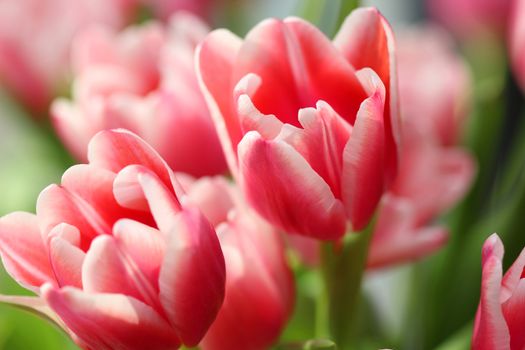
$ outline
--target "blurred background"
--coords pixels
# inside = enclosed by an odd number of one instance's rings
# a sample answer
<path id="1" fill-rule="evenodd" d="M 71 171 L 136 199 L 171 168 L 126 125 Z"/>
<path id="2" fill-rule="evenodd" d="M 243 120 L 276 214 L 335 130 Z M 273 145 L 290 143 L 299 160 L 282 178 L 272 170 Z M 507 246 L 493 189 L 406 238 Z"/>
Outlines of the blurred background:
<path id="1" fill-rule="evenodd" d="M 471 80 L 468 113 L 461 135 L 461 144 L 474 155 L 478 166 L 477 176 L 469 193 L 459 205 L 436 220 L 449 226 L 451 234 L 448 244 L 437 254 L 416 263 L 370 272 L 366 279 L 362 328 L 363 349 L 391 347 L 401 349 L 468 349 L 473 319 L 479 298 L 481 244 L 493 232 L 498 232 L 505 243 L 507 264 L 513 260 L 525 244 L 525 180 L 525 125 L 523 121 L 523 95 L 510 66 L 505 25 L 509 20 L 495 9 L 479 14 L 471 12 L 470 17 L 455 19 L 463 11 L 459 4 L 451 14 L 435 7 L 436 1 L 414 0 L 364 0 L 361 5 L 378 7 L 397 32 L 431 21 L 449 31 L 455 52 L 466 61 Z M 73 35 L 89 24 L 90 18 L 83 18 L 80 25 L 73 23 L 77 18 L 69 14 L 68 1 L 40 0 L 36 6 L 29 0 L 0 0 L 0 73 L 0 216 L 18 210 L 34 212 L 37 195 L 47 184 L 60 182 L 61 173 L 75 162 L 55 133 L 48 115 L 51 99 L 60 96 L 70 96 L 71 80 L 68 58 Z M 355 1 L 341 0 L 221 0 L 213 4 L 213 9 L 192 9 L 192 2 L 173 1 L 202 15 L 212 28 L 225 27 L 242 36 L 257 23 L 267 17 L 302 16 L 315 24 L 331 38 Z M 72 349 L 76 348 L 58 329 L 29 313 L 7 306 L 0 305 L 0 349 L 18 350 L 37 349 Z M 306 297 L 298 300 L 297 312 L 283 336 L 284 341 L 307 339 L 313 332 L 313 310 L 306 299 L 318 292 L 319 276 L 297 267 L 298 287 Z M 155 7 L 145 1 L 129 15 L 116 19 L 108 19 L 108 14 L 93 13 L 93 21 L 103 22 L 117 28 L 154 18 L 165 19 L 170 0 L 164 0 L 165 7 Z M 28 294 L 1 271 L 0 276 L 0 292 L 4 294 Z M 31 61 L 13 60 L 21 65 L 16 67 L 6 57 L 14 55 L 9 39 L 21 45 Z M 49 76 L 20 77 L 23 63 L 47 70 Z M 21 93 L 24 89 L 34 91 L 32 97 Z M 485 0 L 477 3 L 478 8 L 484 7 Z M 495 0 L 503 4 L 511 1 Z"/>

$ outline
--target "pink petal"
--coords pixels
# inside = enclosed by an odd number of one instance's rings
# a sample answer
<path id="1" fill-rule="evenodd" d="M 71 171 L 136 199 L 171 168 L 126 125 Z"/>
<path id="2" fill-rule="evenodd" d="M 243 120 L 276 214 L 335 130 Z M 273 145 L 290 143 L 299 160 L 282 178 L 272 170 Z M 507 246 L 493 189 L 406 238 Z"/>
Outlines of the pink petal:
<path id="1" fill-rule="evenodd" d="M 272 139 L 276 137 L 283 127 L 283 123 L 274 115 L 266 115 L 262 113 L 256 108 L 251 100 L 251 96 L 253 96 L 253 92 L 249 94 L 246 90 L 250 88 L 242 86 L 244 84 L 257 84 L 252 80 L 258 80 L 257 87 L 260 83 L 260 78 L 252 74 L 249 74 L 242 79 L 236 87 L 236 94 L 239 94 L 237 101 L 237 110 L 242 130 L 245 133 L 253 130 L 258 132 L 266 139 Z M 250 80 L 253 82 L 246 82 Z"/>
<path id="2" fill-rule="evenodd" d="M 35 215 L 23 212 L 15 212 L 0 218 L 0 252 L 3 264 L 8 273 L 20 284 L 26 288 L 34 290 L 46 282 L 50 282 L 55 283 L 55 278 L 41 234 L 38 225 L 38 221 Z"/>
<path id="3" fill-rule="evenodd" d="M 297 111 L 301 108 L 315 106 L 318 100 L 324 100 L 329 104 L 345 119 L 353 123 L 360 103 L 366 96 L 356 76 L 353 68 L 325 36 L 317 28 L 305 21 L 298 18 L 288 18 L 283 21 L 275 19 L 264 20 L 248 33 L 240 50 L 234 70 L 234 82 L 238 81 L 250 72 L 259 76 L 262 82 L 252 97 L 255 107 L 264 114 L 274 114 L 283 122 L 298 126 Z"/>
<path id="4" fill-rule="evenodd" d="M 267 141 L 255 132 L 248 132 L 239 145 L 239 152 L 240 170 L 242 177 L 242 186 L 249 202 L 266 219 L 285 230 L 327 240 L 341 237 L 345 232 L 346 225 L 343 206 L 340 201 L 336 199 L 325 181 L 317 174 L 300 154 L 288 144 L 282 141 Z"/>
<path id="5" fill-rule="evenodd" d="M 346 212 L 352 223 L 354 230 L 359 231 L 365 227 L 373 214 L 384 189 L 384 151 L 385 147 L 384 130 L 384 103 L 385 93 L 383 85 L 377 76 L 371 71 L 361 72 L 373 76 L 375 87 L 375 92 L 363 102 L 357 116 L 351 136 L 345 148 L 343 156 L 342 187 L 342 197 Z"/>
<path id="6" fill-rule="evenodd" d="M 211 349 L 267 349 L 275 342 L 283 328 L 291 312 L 293 304 L 293 278 L 285 260 L 283 245 L 277 232 L 268 224 L 259 225 L 262 221 L 252 216 L 237 215 L 235 220 L 228 225 L 224 225 L 220 233 L 221 241 L 221 246 L 225 255 L 227 274 L 227 285 L 225 301 L 214 323 L 206 335 L 201 345 L 204 350 Z M 243 332 L 238 332 L 238 324 L 242 324 Z"/>
<path id="7" fill-rule="evenodd" d="M 50 232 L 48 244 L 49 248 L 49 256 L 59 287 L 67 285 L 82 288 L 82 281 L 81 272 L 85 254 L 79 247 L 80 243 L 80 233 L 76 227 L 65 224 L 59 224 Z"/>
<path id="8" fill-rule="evenodd" d="M 117 202 L 113 193 L 113 184 L 116 176 L 113 172 L 91 165 L 87 165 L 83 164 L 74 166 L 68 169 L 64 174 L 62 178 L 62 187 L 69 191 L 80 208 L 84 203 L 88 204 L 90 208 L 96 212 L 109 228 L 119 219 L 125 217 L 145 217 L 144 214 L 122 208 Z"/>
<path id="9" fill-rule="evenodd" d="M 232 74 L 234 67 L 236 57 L 241 45 L 241 40 L 231 32 L 223 29 L 211 32 L 196 50 L 196 69 L 199 82 L 213 119 L 229 166 L 235 177 L 237 173 L 236 146 L 242 136 L 233 99 L 233 90 L 235 83 L 232 79 Z"/>
<path id="10" fill-rule="evenodd" d="M 114 235 L 119 246 L 135 263 L 140 269 L 145 276 L 156 289 L 158 289 L 158 280 L 160 267 L 164 258 L 166 243 L 161 233 L 157 230 L 151 227 L 132 220 L 124 219 L 117 222 L 114 227 Z"/>
<path id="11" fill-rule="evenodd" d="M 369 253 L 367 265 L 370 268 L 377 268 L 415 261 L 425 257 L 433 253 L 445 245 L 448 240 L 448 232 L 446 228 L 437 226 L 438 227 L 428 227 L 421 229 L 416 229 L 412 232 L 407 232 L 407 237 L 397 241 L 395 240 L 383 242 L 385 245 L 372 245 Z"/>
<path id="12" fill-rule="evenodd" d="M 90 205 L 84 201 L 80 200 L 64 188 L 56 185 L 50 185 L 39 194 L 36 211 L 39 219 L 39 225 L 43 238 L 47 240 L 47 237 L 53 228 L 58 225 L 64 223 L 68 224 L 77 228 L 81 235 L 81 240 L 80 247 L 86 251 L 93 238 L 102 234 L 110 234 L 111 228 Z"/>
<path id="13" fill-rule="evenodd" d="M 88 348 L 100 350 L 111 350 L 115 349 L 130 350 L 161 350 L 178 348 L 180 343 L 172 329 L 152 308 L 133 298 L 119 294 L 89 294 L 74 288 L 68 287 L 60 289 L 55 289 L 46 284 L 42 289 L 42 296 L 54 311 L 59 315 L 62 320 L 81 340 Z"/>
<path id="14" fill-rule="evenodd" d="M 420 145 L 416 148 L 408 148 L 403 151 L 403 157 L 400 164 L 398 176 L 392 185 L 391 192 L 398 196 L 408 198 L 417 205 L 417 223 L 421 224 L 431 219 L 437 214 L 448 209 L 458 201 L 467 191 L 472 181 L 475 171 L 475 166 L 472 156 L 463 150 L 456 148 L 442 148 L 426 145 Z"/>
<path id="15" fill-rule="evenodd" d="M 509 34 L 509 43 L 510 55 L 512 62 L 512 67 L 519 83 L 523 91 L 525 91 L 525 19 L 525 4 L 519 0 L 511 1 L 510 17 Z"/>
<path id="16" fill-rule="evenodd" d="M 107 130 L 100 132 L 91 139 L 88 149 L 88 158 L 91 164 L 111 171 L 117 173 L 128 165 L 142 165 L 155 173 L 168 188 L 172 188 L 172 175 L 170 169 L 154 149 L 133 133 L 123 130 Z"/>
<path id="17" fill-rule="evenodd" d="M 198 177 L 223 173 L 227 170 L 227 166 L 216 130 L 203 97 L 196 83 L 193 91 L 189 91 L 188 84 L 184 84 L 184 90 L 180 92 L 160 91 L 153 107 L 147 109 L 140 126 L 141 136 L 157 150 L 174 171 L 186 172 Z M 188 68 L 189 73 L 194 74 L 193 60 Z M 151 124 L 151 116 L 153 112 L 156 116 L 155 123 Z M 129 106 L 127 113 L 133 112 Z"/>
<path id="18" fill-rule="evenodd" d="M 322 101 L 318 101 L 316 109 L 310 108 L 303 109 L 299 111 L 299 120 L 304 130 L 298 131 L 299 136 L 292 145 L 307 161 L 311 165 L 315 172 L 321 176 L 330 187 L 332 192 L 336 198 L 341 198 L 341 176 L 343 165 L 343 151 L 350 137 L 352 127 L 337 114 L 329 105 Z"/>
<path id="19" fill-rule="evenodd" d="M 406 199 L 388 194 L 383 197 L 377 221 L 375 226 L 367 264 L 369 268 L 380 268 L 385 266 L 408 262 L 422 258 L 432 253 L 444 245 L 448 239 L 448 233 L 446 229 L 438 226 L 421 228 L 416 225 L 417 203 L 413 203 Z"/>
<path id="20" fill-rule="evenodd" d="M 386 99 L 384 120 L 385 124 L 385 135 L 387 171 L 386 175 L 387 181 L 392 181 L 397 170 L 397 145 L 400 141 L 399 136 L 401 129 L 401 122 L 399 110 L 397 76 L 397 70 L 394 53 L 395 49 L 394 37 L 390 26 L 384 17 L 374 8 L 359 8 L 351 13 L 344 22 L 334 40 L 334 44 L 343 54 L 350 63 L 357 69 L 368 67 L 378 74 L 386 88 Z"/>
<path id="21" fill-rule="evenodd" d="M 138 180 L 143 190 L 152 214 L 160 231 L 165 233 L 169 232 L 172 228 L 177 215 L 182 209 L 178 199 L 159 179 L 159 178 L 150 172 L 144 171 L 138 175 Z"/>
<path id="22" fill-rule="evenodd" d="M 82 269 L 82 283 L 85 291 L 89 293 L 112 293 L 128 295 L 146 303 L 153 307 L 157 307 L 157 292 L 152 284 L 147 279 L 140 269 L 140 266 L 122 251 L 113 237 L 106 235 L 95 238 L 92 243 L 90 248 L 86 255 Z"/>
<path id="23" fill-rule="evenodd" d="M 219 224 L 226 221 L 229 213 L 234 207 L 233 189 L 226 179 L 221 177 L 215 177 L 213 178 L 202 178 L 193 183 L 187 192 L 187 196 L 184 200 L 198 208 L 208 220 L 212 226 L 216 227 Z"/>
<path id="24" fill-rule="evenodd" d="M 495 233 L 485 241 L 482 254 L 482 279 L 480 303 L 476 317 L 472 341 L 472 348 L 477 350 L 510 349 L 510 337 L 508 328 L 502 312 L 502 308 L 500 302 L 500 296 L 502 273 L 502 267 L 501 260 L 503 256 L 503 246 L 501 241 L 497 235 Z"/>
<path id="25" fill-rule="evenodd" d="M 225 268 L 223 255 L 215 231 L 201 214 L 195 209 L 185 209 L 179 215 L 174 227 L 170 232 L 167 249 L 170 253 L 166 255 L 160 273 L 159 281 L 160 289 L 160 300 L 167 315 L 183 344 L 187 346 L 194 346 L 198 344 L 215 318 L 223 302 L 225 283 Z"/>
<path id="26" fill-rule="evenodd" d="M 87 162 L 87 146 L 91 138 L 98 130 L 97 125 L 93 126 L 93 121 L 87 118 L 84 114 L 84 110 L 78 105 L 76 105 L 65 99 L 57 99 L 51 104 L 50 111 L 51 120 L 56 131 L 62 141 L 77 160 L 81 162 Z"/>
<path id="27" fill-rule="evenodd" d="M 149 212 L 149 206 L 142 187 L 138 180 L 139 173 L 148 172 L 148 169 L 138 165 L 129 165 L 122 169 L 117 175 L 113 183 L 113 192 L 115 199 L 120 206 L 138 211 Z"/>
<path id="28" fill-rule="evenodd" d="M 525 332 L 523 332 L 523 327 L 525 323 L 525 279 L 521 279 L 515 288 L 511 297 L 506 302 L 502 304 L 503 312 L 510 334 L 510 349 L 523 349 L 525 346 Z"/>

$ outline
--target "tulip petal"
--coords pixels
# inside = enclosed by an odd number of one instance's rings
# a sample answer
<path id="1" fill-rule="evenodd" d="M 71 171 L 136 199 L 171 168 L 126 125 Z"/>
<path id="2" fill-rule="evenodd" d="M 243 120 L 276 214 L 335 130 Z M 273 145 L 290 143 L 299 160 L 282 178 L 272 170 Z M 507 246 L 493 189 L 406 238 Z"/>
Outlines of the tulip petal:
<path id="1" fill-rule="evenodd" d="M 68 285 L 80 288 L 82 288 L 81 272 L 83 262 L 86 254 L 79 248 L 81 243 L 81 236 L 79 231 L 76 227 L 63 223 L 53 228 L 49 234 L 47 242 L 49 249 L 49 258 L 59 287 Z"/>
<path id="2" fill-rule="evenodd" d="M 207 103 L 224 151 L 227 162 L 235 177 L 237 173 L 236 146 L 242 136 L 233 99 L 233 89 L 236 82 L 232 81 L 232 74 L 234 67 L 236 58 L 242 42 L 241 39 L 234 34 L 224 29 L 221 29 L 211 32 L 196 49 L 196 69 L 200 86 Z"/>
<path id="3" fill-rule="evenodd" d="M 87 162 L 87 146 L 91 137 L 95 134 L 97 130 L 94 126 L 92 121 L 87 118 L 80 106 L 76 105 L 65 99 L 60 98 L 56 100 L 51 104 L 50 111 L 51 120 L 56 131 L 60 138 L 76 159 L 82 162 Z"/>
<path id="4" fill-rule="evenodd" d="M 200 212 L 194 209 L 185 209 L 179 215 L 172 230 L 169 235 L 167 249 L 170 253 L 165 256 L 161 269 L 159 278 L 160 292 L 160 300 L 171 324 L 175 329 L 183 344 L 187 346 L 194 346 L 198 344 L 215 318 L 222 304 L 224 298 L 225 278 L 225 265 L 223 255 L 215 231 Z"/>
<path id="5" fill-rule="evenodd" d="M 323 178 L 330 187 L 332 192 L 336 198 L 341 198 L 341 175 L 344 149 L 350 137 L 352 127 L 345 121 L 325 102 L 319 101 L 316 109 L 310 108 L 303 109 L 299 111 L 299 120 L 303 129 L 298 132 L 298 135 L 292 144 L 297 151 L 304 157 L 314 170 L 318 174 Z"/>
<path id="6" fill-rule="evenodd" d="M 144 171 L 138 175 L 138 180 L 143 190 L 152 214 L 160 231 L 166 233 L 171 230 L 178 213 L 182 209 L 178 199 L 159 179 L 159 178 L 149 171 Z"/>
<path id="7" fill-rule="evenodd" d="M 388 23 L 376 8 L 360 8 L 353 11 L 344 22 L 334 40 L 334 44 L 343 54 L 350 63 L 357 69 L 368 67 L 377 73 L 386 87 L 386 94 L 385 117 L 385 142 L 387 151 L 386 155 L 386 178 L 388 182 L 393 180 L 397 171 L 397 146 L 400 142 L 399 135 L 401 128 L 401 122 L 399 110 L 397 76 L 397 68 L 395 60 L 395 46 L 393 33 Z"/>
<path id="8" fill-rule="evenodd" d="M 37 290 L 44 282 L 51 282 L 55 283 L 55 278 L 41 234 L 38 225 L 38 221 L 35 215 L 23 212 L 15 212 L 0 218 L 0 252 L 3 264 L 8 273 L 20 284 L 28 289 Z"/>
<path id="9" fill-rule="evenodd" d="M 351 136 L 344 150 L 343 159 L 342 184 L 342 196 L 347 214 L 351 221 L 354 230 L 359 231 L 365 227 L 373 214 L 384 189 L 384 150 L 385 146 L 384 133 L 384 101 L 385 93 L 383 84 L 377 76 L 371 71 L 363 72 L 374 76 L 375 92 L 363 102 L 357 116 Z"/>
<path id="10" fill-rule="evenodd" d="M 165 240 L 159 231 L 151 227 L 132 220 L 122 219 L 115 224 L 114 229 L 114 234 L 121 249 L 125 251 L 137 265 L 155 288 L 158 289 L 158 280 L 160 268 L 164 257 L 166 246 Z"/>
<path id="11" fill-rule="evenodd" d="M 326 240 L 339 238 L 345 233 L 346 223 L 343 206 L 341 202 L 335 198 L 328 185 L 311 167 L 303 157 L 291 146 L 283 141 L 265 141 L 257 132 L 248 132 L 239 145 L 239 152 L 240 168 L 242 179 L 241 183 L 248 200 L 255 209 L 267 220 L 287 231 L 306 235 Z"/>
<path id="12" fill-rule="evenodd" d="M 111 350 L 115 349 L 128 350 L 161 350 L 178 348 L 180 343 L 172 329 L 152 308 L 134 298 L 119 294 L 90 294 L 71 287 L 67 287 L 60 289 L 55 289 L 46 284 L 42 289 L 42 295 L 48 304 L 60 317 L 65 324 L 86 344 L 88 348 L 100 350 Z"/>
<path id="13" fill-rule="evenodd" d="M 81 237 L 80 247 L 84 250 L 87 250 L 93 238 L 99 235 L 111 233 L 111 228 L 92 207 L 86 202 L 77 198 L 65 188 L 55 185 L 50 185 L 41 192 L 37 200 L 36 210 L 43 239 L 47 240 L 47 237 L 53 228 L 60 224 L 65 223 L 75 227 L 79 230 Z"/>
<path id="14" fill-rule="evenodd" d="M 90 248 L 85 257 L 84 263 L 82 267 L 82 283 L 85 291 L 89 293 L 111 293 L 124 294 L 133 297 L 146 303 L 153 307 L 157 307 L 157 293 L 154 287 L 144 275 L 141 271 L 137 263 L 124 254 L 113 237 L 106 235 L 95 238 L 92 243 Z"/>
<path id="15" fill-rule="evenodd" d="M 284 20 L 271 19 L 263 21 L 248 33 L 238 55 L 234 71 L 234 82 L 238 81 L 250 72 L 258 76 L 263 81 L 251 98 L 254 104 L 263 114 L 274 114 L 283 122 L 298 126 L 297 111 L 301 108 L 315 106 L 318 100 L 324 100 L 329 104 L 345 119 L 353 124 L 360 102 L 367 97 L 355 74 L 355 70 L 325 36 L 314 26 L 298 18 L 288 18 Z"/>
<path id="16" fill-rule="evenodd" d="M 472 343 L 472 348 L 481 350 L 506 349 L 510 349 L 510 339 L 509 330 L 503 315 L 500 303 L 500 294 L 502 275 L 502 265 L 501 260 L 503 256 L 503 244 L 497 235 L 493 234 L 486 241 L 483 247 L 482 258 L 482 279 L 480 303 L 476 317 L 474 328 Z"/>
<path id="17" fill-rule="evenodd" d="M 266 139 L 272 139 L 276 137 L 283 127 L 283 123 L 274 115 L 266 115 L 262 113 L 256 108 L 251 100 L 253 93 L 251 94 L 246 93 L 246 91 L 239 90 L 235 92 L 240 94 L 237 100 L 237 105 L 239 118 L 243 132 L 245 133 L 253 130 L 258 132 Z M 248 75 L 238 83 L 242 85 L 244 81 L 254 77 L 254 75 Z M 242 89 L 239 85 L 235 89 Z"/>
<path id="18" fill-rule="evenodd" d="M 235 197 L 233 186 L 227 182 L 227 180 L 222 177 L 216 177 L 212 178 L 202 178 L 193 183 L 187 192 L 187 197 L 185 200 L 199 209 L 210 223 L 214 227 L 227 220 L 228 214 L 234 207 L 234 195 Z"/>
<path id="19" fill-rule="evenodd" d="M 523 332 L 523 326 L 525 323 L 525 280 L 521 278 L 513 291 L 512 296 L 507 301 L 502 304 L 503 313 L 507 325 L 508 325 L 511 336 L 510 343 L 510 349 L 525 349 L 525 332 Z"/>
<path id="20" fill-rule="evenodd" d="M 417 203 L 417 224 L 422 224 L 433 218 L 436 214 L 448 209 L 458 201 L 465 193 L 471 183 L 475 170 L 475 166 L 471 155 L 459 148 L 439 148 L 432 145 L 419 145 L 418 148 L 403 149 L 403 156 L 400 164 L 398 176 L 392 185 L 391 192 L 398 196 L 410 199 L 413 203 Z"/>
<path id="21" fill-rule="evenodd" d="M 222 226 L 220 234 L 221 244 L 225 257 L 227 272 L 227 285 L 225 300 L 216 320 L 206 335 L 201 345 L 204 350 L 219 349 L 268 349 L 278 337 L 290 314 L 293 303 L 293 279 L 290 271 L 286 264 L 279 236 L 277 232 L 267 224 L 260 226 L 261 220 L 253 216 L 237 215 L 234 221 Z M 238 324 L 242 324 L 243 332 L 238 332 L 237 328 Z M 279 246 L 280 250 L 274 251 Z"/>
<path id="22" fill-rule="evenodd" d="M 88 147 L 88 158 L 91 164 L 111 171 L 117 173 L 128 165 L 142 165 L 155 173 L 168 188 L 173 188 L 171 171 L 156 151 L 136 135 L 126 130 L 119 129 L 117 130 L 106 130 L 100 132 L 92 138 Z"/>
<path id="23" fill-rule="evenodd" d="M 446 228 L 437 226 L 438 227 L 428 227 L 405 232 L 408 236 L 398 240 L 393 239 L 383 242 L 383 245 L 377 244 L 373 244 L 370 250 L 367 263 L 367 268 L 377 268 L 415 261 L 431 254 L 445 245 L 448 240 L 448 232 Z"/>
<path id="24" fill-rule="evenodd" d="M 113 172 L 91 165 L 81 164 L 83 165 L 76 165 L 68 169 L 64 174 L 62 178 L 62 187 L 66 189 L 72 194 L 76 202 L 85 202 L 107 223 L 107 227 L 111 227 L 119 219 L 123 217 L 144 217 L 144 214 L 122 208 L 115 199 L 113 192 L 113 184 L 116 176 Z"/>

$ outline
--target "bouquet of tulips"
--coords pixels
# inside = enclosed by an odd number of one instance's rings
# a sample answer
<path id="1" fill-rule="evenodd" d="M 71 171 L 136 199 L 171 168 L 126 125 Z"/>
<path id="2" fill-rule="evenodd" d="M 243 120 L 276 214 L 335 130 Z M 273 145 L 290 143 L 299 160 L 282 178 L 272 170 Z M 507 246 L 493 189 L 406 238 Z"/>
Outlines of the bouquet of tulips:
<path id="1" fill-rule="evenodd" d="M 397 349 L 480 350 L 523 350 L 525 341 L 525 215 L 525 0 L 392 0 L 389 4 L 348 0 L 264 1 L 254 0 L 0 0 L 0 216 L 0 349 L 166 350 L 171 349 L 233 350 Z M 410 16 L 420 22 L 408 24 Z"/>

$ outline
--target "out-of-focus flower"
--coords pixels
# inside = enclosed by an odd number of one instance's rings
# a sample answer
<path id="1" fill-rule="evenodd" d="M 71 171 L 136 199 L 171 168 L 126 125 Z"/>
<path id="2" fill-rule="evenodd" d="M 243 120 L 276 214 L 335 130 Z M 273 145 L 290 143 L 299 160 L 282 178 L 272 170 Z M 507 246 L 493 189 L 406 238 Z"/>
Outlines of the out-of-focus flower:
<path id="1" fill-rule="evenodd" d="M 158 18 L 167 19 L 173 14 L 178 11 L 184 11 L 192 13 L 204 19 L 210 18 L 214 9 L 216 8 L 218 4 L 226 0 L 141 0 L 142 3 L 152 9 L 153 12 Z"/>
<path id="2" fill-rule="evenodd" d="M 227 168 L 214 126 L 199 88 L 194 70 L 193 60 L 195 47 L 208 31 L 203 22 L 188 14 L 177 14 L 171 21 L 169 27 L 165 28 L 159 23 L 152 23 L 137 27 L 131 27 L 120 33 L 116 33 L 100 28 L 93 28 L 76 39 L 73 52 L 73 60 L 76 77 L 73 88 L 73 100 L 59 99 L 52 104 L 53 120 L 58 133 L 75 156 L 81 160 L 85 160 L 88 141 L 97 131 L 119 127 L 129 129 L 143 138 L 155 148 L 174 170 L 189 173 L 196 176 L 211 175 L 225 172 Z"/>
<path id="3" fill-rule="evenodd" d="M 454 147 L 458 142 L 463 123 L 468 114 L 470 79 L 466 65 L 453 51 L 449 41 L 443 33 L 430 28 L 420 28 L 407 32 L 400 32 L 397 38 L 400 89 L 399 96 L 403 114 L 401 159 L 398 175 L 387 194 L 383 199 L 370 250 L 368 265 L 372 267 L 379 267 L 413 260 L 427 255 L 439 248 L 447 241 L 448 233 L 444 226 L 427 226 L 432 219 L 455 204 L 464 195 L 472 180 L 475 167 L 472 157 L 465 151 L 458 147 Z"/>
<path id="4" fill-rule="evenodd" d="M 521 0 L 514 0 L 512 4 L 511 18 L 509 32 L 509 42 L 510 56 L 512 63 L 514 72 L 519 83 L 523 91 L 525 92 L 525 2 Z"/>
<path id="5" fill-rule="evenodd" d="M 394 184 L 392 189 L 382 200 L 377 223 L 374 231 L 368 259 L 368 266 L 375 268 L 412 261 L 430 254 L 440 248 L 447 242 L 448 232 L 446 228 L 440 225 L 429 225 L 429 221 L 445 210 L 454 205 L 465 193 L 469 187 L 473 177 L 475 167 L 471 156 L 463 150 L 454 148 L 443 149 L 430 147 L 419 146 L 423 148 L 409 152 L 403 152 L 403 157 L 400 164 L 400 173 Z"/>
<path id="6" fill-rule="evenodd" d="M 8 301 L 32 307 L 53 319 L 84 349 L 175 349 L 181 344 L 192 346 L 197 345 L 217 315 L 224 297 L 225 279 L 225 267 L 223 255 L 215 231 L 199 210 L 181 200 L 182 190 L 171 171 L 157 153 L 138 137 L 126 131 L 103 131 L 95 136 L 89 146 L 89 164 L 73 166 L 63 176 L 61 184 L 48 186 L 39 196 L 36 215 L 18 211 L 0 218 L 0 252 L 5 268 L 15 280 L 25 287 L 37 293 L 40 297 L 1 297 L 2 301 Z"/>
<path id="7" fill-rule="evenodd" d="M 392 34 L 388 23 L 374 8 L 363 8 L 355 11 L 348 17 L 332 43 L 317 28 L 298 18 L 265 20 L 251 30 L 243 41 L 226 30 L 213 31 L 202 43 L 197 55 L 197 70 L 232 173 L 239 180 L 249 202 L 264 218 L 286 231 L 326 240 L 340 238 L 346 231 L 347 217 L 355 230 L 360 230 L 367 224 L 388 182 L 394 177 L 397 165 L 397 149 L 395 137 L 398 125 Z"/>
<path id="8" fill-rule="evenodd" d="M 430 15 L 458 36 L 462 38 L 471 38 L 475 36 L 489 34 L 495 34 L 502 37 L 505 36 L 510 8 L 511 0 L 427 0 L 427 5 Z"/>
<path id="9" fill-rule="evenodd" d="M 492 234 L 485 242 L 482 252 L 482 274 L 480 302 L 476 316 L 472 340 L 472 350 L 493 350 L 500 349 L 519 350 L 525 348 L 525 271 L 525 249 L 508 270 L 504 276 L 502 270 L 502 260 L 504 252 L 503 244 L 497 234 Z"/>
<path id="10" fill-rule="evenodd" d="M 47 112 L 48 105 L 54 95 L 66 79 L 68 71 L 68 58 L 71 41 L 76 32 L 94 23 L 101 23 L 114 27 L 121 27 L 129 19 L 131 12 L 131 3 L 127 0 L 4 0 L 0 2 L 0 82 L 36 114 Z"/>
<path id="11" fill-rule="evenodd" d="M 396 50 L 398 66 L 399 97 L 403 118 L 402 137 L 405 148 L 424 143 L 429 143 L 445 146 L 453 146 L 457 144 L 462 133 L 464 124 L 469 114 L 470 105 L 471 79 L 467 64 L 460 55 L 455 52 L 452 39 L 443 31 L 430 26 L 402 30 L 396 33 Z"/>
<path id="12" fill-rule="evenodd" d="M 192 183 L 181 181 L 186 189 L 188 202 L 200 208 L 204 214 L 216 228 L 226 262 L 226 290 L 224 303 L 215 321 L 200 346 L 205 350 L 226 350 L 230 349 L 259 350 L 267 349 L 277 340 L 289 317 L 293 308 L 294 296 L 294 286 L 292 273 L 286 262 L 284 246 L 280 234 L 271 226 L 259 217 L 244 204 L 237 189 L 222 178 L 202 178 Z M 238 331 L 242 326 L 242 332 Z"/>

